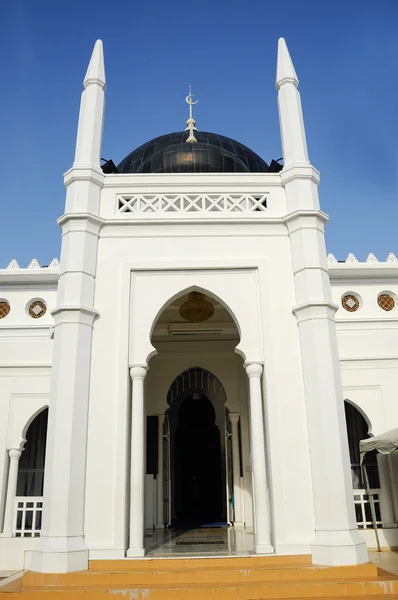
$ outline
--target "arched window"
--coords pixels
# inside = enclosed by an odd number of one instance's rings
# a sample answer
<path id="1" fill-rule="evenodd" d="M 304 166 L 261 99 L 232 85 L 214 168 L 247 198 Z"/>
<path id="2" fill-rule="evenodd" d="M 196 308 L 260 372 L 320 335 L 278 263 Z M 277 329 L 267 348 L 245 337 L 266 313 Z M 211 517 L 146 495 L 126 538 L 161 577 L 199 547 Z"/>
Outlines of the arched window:
<path id="1" fill-rule="evenodd" d="M 360 470 L 360 462 L 359 441 L 370 437 L 368 433 L 369 426 L 365 419 L 356 407 L 346 401 L 345 404 L 345 413 L 350 457 L 353 488 L 358 489 L 364 488 L 364 483 L 362 480 Z M 365 461 L 369 479 L 370 488 L 375 489 L 380 488 L 379 477 L 377 463 L 377 450 L 365 454 Z"/>
<path id="2" fill-rule="evenodd" d="M 36 416 L 28 428 L 26 435 L 26 442 L 19 463 L 17 489 L 17 496 L 43 496 L 43 485 L 45 461 L 46 442 L 47 434 L 48 409 L 45 409 Z"/>

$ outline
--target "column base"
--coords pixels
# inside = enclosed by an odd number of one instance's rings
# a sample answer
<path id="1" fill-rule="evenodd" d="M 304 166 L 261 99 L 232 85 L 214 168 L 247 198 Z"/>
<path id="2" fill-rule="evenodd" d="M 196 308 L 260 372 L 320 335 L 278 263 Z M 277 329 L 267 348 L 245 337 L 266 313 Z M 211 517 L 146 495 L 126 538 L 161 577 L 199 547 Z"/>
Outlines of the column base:
<path id="1" fill-rule="evenodd" d="M 30 570 L 45 573 L 62 573 L 85 570 L 88 569 L 88 553 L 83 537 L 55 537 L 54 538 L 46 537 L 41 538 L 38 547 L 32 550 L 31 555 Z"/>
<path id="2" fill-rule="evenodd" d="M 369 562 L 367 547 L 365 542 L 357 530 L 347 530 L 345 531 L 317 531 L 314 539 L 311 545 L 312 560 L 313 564 L 332 566 L 338 566 L 362 564 Z"/>
<path id="3" fill-rule="evenodd" d="M 133 547 L 129 547 L 127 551 L 127 557 L 136 558 L 145 556 L 145 548 L 141 547 L 136 547 L 138 548 Z"/>
<path id="4" fill-rule="evenodd" d="M 238 521 L 234 521 L 233 523 L 233 527 L 236 529 L 241 529 L 245 527 L 245 526 L 244 522 Z"/>
<path id="5" fill-rule="evenodd" d="M 256 544 L 255 546 L 255 550 L 256 554 L 274 554 L 274 549 L 272 545 L 266 544 Z"/>

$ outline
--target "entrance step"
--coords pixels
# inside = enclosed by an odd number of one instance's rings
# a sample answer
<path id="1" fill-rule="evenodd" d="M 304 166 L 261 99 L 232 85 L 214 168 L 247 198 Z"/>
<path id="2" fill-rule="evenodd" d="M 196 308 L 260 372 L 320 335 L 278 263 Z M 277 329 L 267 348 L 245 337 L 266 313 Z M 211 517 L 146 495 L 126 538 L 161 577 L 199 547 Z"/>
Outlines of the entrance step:
<path id="1" fill-rule="evenodd" d="M 46 574 L 27 572 L 18 580 L 0 588 L 0 600 L 171 600 L 257 600 L 288 598 L 292 600 L 304 600 L 308 598 L 346 598 L 351 600 L 378 597 L 398 599 L 398 577 L 380 569 L 371 563 L 356 566 L 326 567 L 312 565 L 309 556 L 257 556 L 251 557 L 123 560 L 113 561 L 91 561 L 87 571 L 61 574 Z"/>

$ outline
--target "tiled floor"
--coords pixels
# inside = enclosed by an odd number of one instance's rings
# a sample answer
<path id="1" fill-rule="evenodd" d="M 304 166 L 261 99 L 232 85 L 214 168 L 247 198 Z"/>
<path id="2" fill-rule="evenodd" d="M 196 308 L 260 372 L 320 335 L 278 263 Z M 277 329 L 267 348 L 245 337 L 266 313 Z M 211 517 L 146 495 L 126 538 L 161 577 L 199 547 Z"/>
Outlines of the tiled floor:
<path id="1" fill-rule="evenodd" d="M 398 550 L 392 550 L 390 551 L 384 551 L 380 552 L 370 551 L 369 554 L 369 560 L 374 563 L 380 568 L 395 574 L 398 575 Z"/>
<path id="2" fill-rule="evenodd" d="M 189 556 L 193 557 L 204 556 L 247 556 L 254 553 L 254 533 L 247 533 L 242 529 L 235 529 L 231 527 L 208 527 L 210 528 L 156 530 L 155 532 L 147 531 L 145 537 L 145 546 L 147 553 L 146 557 L 166 557 Z"/>

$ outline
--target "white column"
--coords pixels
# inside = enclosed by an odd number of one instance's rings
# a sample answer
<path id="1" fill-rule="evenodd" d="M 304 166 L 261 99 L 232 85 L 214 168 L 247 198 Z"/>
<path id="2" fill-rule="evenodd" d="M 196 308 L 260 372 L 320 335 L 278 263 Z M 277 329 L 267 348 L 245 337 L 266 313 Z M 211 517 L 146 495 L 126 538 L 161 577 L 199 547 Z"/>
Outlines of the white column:
<path id="1" fill-rule="evenodd" d="M 249 378 L 250 408 L 251 438 L 251 450 L 254 488 L 255 514 L 255 547 L 256 553 L 262 554 L 273 553 L 273 548 L 271 544 L 269 509 L 266 471 L 265 450 L 264 427 L 262 403 L 261 381 L 262 365 L 253 363 L 246 366 L 246 372 Z"/>
<path id="2" fill-rule="evenodd" d="M 387 460 L 387 456 L 377 453 L 377 462 L 381 489 L 380 492 L 380 504 L 381 516 L 384 528 L 396 528 L 397 524 L 394 520 L 393 503 L 392 492 L 390 482 Z"/>
<path id="3" fill-rule="evenodd" d="M 234 526 L 243 526 L 242 511 L 242 491 L 240 485 L 240 463 L 239 440 L 238 424 L 240 416 L 238 413 L 229 413 L 229 417 L 231 424 L 232 455 L 233 467 L 233 476 L 234 498 Z"/>
<path id="4" fill-rule="evenodd" d="M 156 480 L 157 507 L 156 516 L 156 527 L 160 528 L 164 528 L 163 506 L 164 502 L 163 501 L 163 428 L 165 416 L 163 413 L 158 416 L 158 472 Z"/>
<path id="5" fill-rule="evenodd" d="M 15 508 L 15 503 L 17 487 L 18 471 L 19 460 L 22 453 L 22 450 L 18 448 L 12 448 L 8 451 L 10 460 L 8 478 L 7 494 L 6 501 L 4 522 L 3 535 L 5 537 L 12 537 L 12 533 L 14 528 Z"/>
<path id="6" fill-rule="evenodd" d="M 144 501 L 145 495 L 145 455 L 144 406 L 144 380 L 148 369 L 141 366 L 134 366 L 130 368 L 130 374 L 132 381 L 132 399 L 131 422 L 131 465 L 130 488 L 130 532 L 129 547 L 127 553 L 127 557 L 141 557 L 145 555 L 144 540 L 144 515 L 145 507 Z"/>

